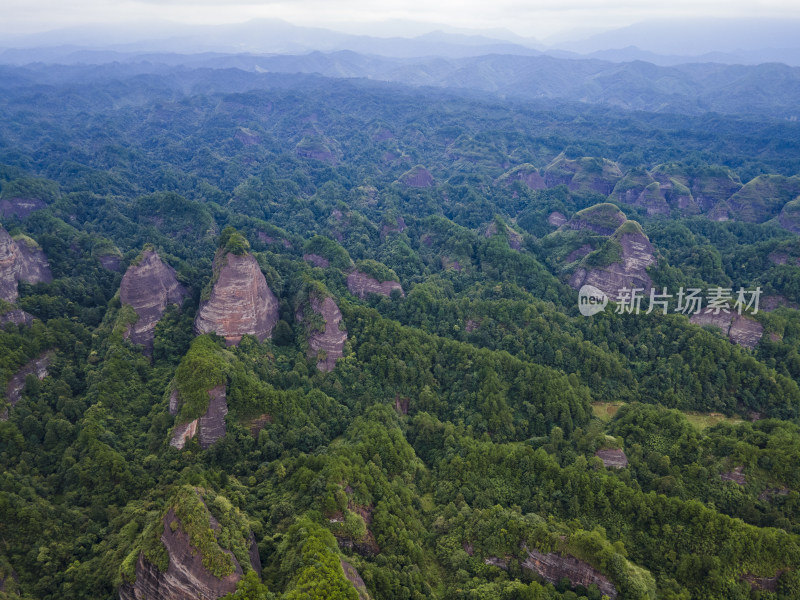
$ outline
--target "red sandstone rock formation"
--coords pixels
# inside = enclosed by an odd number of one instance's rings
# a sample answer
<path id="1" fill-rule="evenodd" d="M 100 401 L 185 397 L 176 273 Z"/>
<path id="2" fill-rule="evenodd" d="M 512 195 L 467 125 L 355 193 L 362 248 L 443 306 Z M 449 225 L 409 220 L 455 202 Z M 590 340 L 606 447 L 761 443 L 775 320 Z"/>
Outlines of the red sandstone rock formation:
<path id="1" fill-rule="evenodd" d="M 327 372 L 332 371 L 335 367 L 337 360 L 343 356 L 344 345 L 347 339 L 347 331 L 341 328 L 342 316 L 337 304 L 330 296 L 321 301 L 316 298 L 311 298 L 310 303 L 311 310 L 322 318 L 325 327 L 322 331 L 310 330 L 308 340 L 309 347 L 308 352 L 309 356 L 318 358 L 317 367 L 320 371 Z M 297 316 L 298 320 L 302 322 L 302 311 L 298 311 Z"/>
<path id="2" fill-rule="evenodd" d="M 133 343 L 142 345 L 146 355 L 152 354 L 155 328 L 169 304 L 181 304 L 188 295 L 186 288 L 179 283 L 174 269 L 163 263 L 156 252 L 148 249 L 144 251 L 138 264 L 129 267 L 122 279 L 120 287 L 120 299 L 123 304 L 131 305 L 139 319 L 125 331 L 125 337 Z"/>
<path id="3" fill-rule="evenodd" d="M 122 584 L 119 591 L 119 600 L 180 600 L 195 599 L 212 600 L 234 592 L 238 582 L 243 576 L 243 570 L 233 553 L 228 550 L 222 550 L 233 559 L 234 572 L 222 578 L 216 577 L 202 565 L 203 556 L 191 543 L 173 509 L 170 509 L 163 519 L 163 531 L 161 539 L 168 553 L 169 563 L 167 570 L 163 573 L 146 559 L 144 555 L 140 553 L 135 570 L 135 582 Z M 259 574 L 261 569 L 260 560 L 253 560 L 259 556 L 257 547 L 253 548 L 255 539 L 251 535 L 250 554 L 251 567 Z M 219 523 L 209 514 L 212 528 L 217 533 L 220 528 Z"/>
<path id="4" fill-rule="evenodd" d="M 362 299 L 373 293 L 389 297 L 393 290 L 399 290 L 402 297 L 404 295 L 401 284 L 395 281 L 389 281 L 379 282 L 366 274 L 356 270 L 347 275 L 347 286 L 350 292 L 356 296 Z"/>
<path id="5" fill-rule="evenodd" d="M 213 332 L 225 338 L 228 345 L 237 345 L 245 334 L 253 335 L 261 342 L 268 338 L 278 320 L 278 300 L 269 288 L 255 258 L 250 254 L 239 255 L 218 253 L 215 262 L 215 271 L 218 275 L 208 299 L 201 302 L 195 321 L 195 332 L 201 334 Z"/>
<path id="6" fill-rule="evenodd" d="M 52 277 L 46 257 L 40 248 L 26 238 L 15 240 L 0 225 L 0 298 L 9 302 L 15 302 L 18 296 L 18 282 L 23 281 L 33 284 L 42 282 L 46 283 L 52 281 Z"/>

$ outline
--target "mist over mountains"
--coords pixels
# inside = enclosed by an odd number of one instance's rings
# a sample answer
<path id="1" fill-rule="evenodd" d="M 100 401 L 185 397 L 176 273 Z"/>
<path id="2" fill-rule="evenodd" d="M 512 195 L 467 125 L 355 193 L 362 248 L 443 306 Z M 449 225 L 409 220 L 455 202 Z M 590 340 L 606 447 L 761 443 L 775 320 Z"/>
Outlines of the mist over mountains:
<path id="1" fill-rule="evenodd" d="M 188 54 L 211 52 L 230 54 L 304 54 L 316 51 L 327 53 L 343 51 L 397 58 L 441 57 L 459 58 L 497 54 L 532 56 L 547 54 L 561 58 L 597 58 L 614 62 L 641 60 L 661 65 L 701 62 L 717 62 L 727 64 L 757 64 L 776 61 L 795 66 L 800 65 L 799 21 L 793 20 L 697 19 L 644 22 L 589 36 L 564 34 L 549 43 L 501 29 L 485 30 L 456 29 L 439 24 L 396 22 L 379 23 L 362 34 L 345 33 L 324 28 L 299 26 L 277 19 L 260 19 L 243 23 L 219 25 L 187 25 L 163 21 L 123 25 L 86 25 L 27 35 L 0 34 L 0 62 L 21 64 L 38 61 L 51 62 L 86 60 L 84 55 L 73 56 L 76 51 L 91 49 L 134 54 L 145 52 Z"/>

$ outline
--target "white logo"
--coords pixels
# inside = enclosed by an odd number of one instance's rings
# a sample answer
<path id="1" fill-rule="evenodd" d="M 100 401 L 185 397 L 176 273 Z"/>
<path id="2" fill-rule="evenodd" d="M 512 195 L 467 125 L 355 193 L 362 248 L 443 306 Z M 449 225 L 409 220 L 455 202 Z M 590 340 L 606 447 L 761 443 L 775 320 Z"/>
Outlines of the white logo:
<path id="1" fill-rule="evenodd" d="M 584 316 L 591 316 L 604 310 L 608 302 L 608 297 L 602 290 L 592 285 L 588 284 L 581 287 L 579 291 L 579 311 Z"/>

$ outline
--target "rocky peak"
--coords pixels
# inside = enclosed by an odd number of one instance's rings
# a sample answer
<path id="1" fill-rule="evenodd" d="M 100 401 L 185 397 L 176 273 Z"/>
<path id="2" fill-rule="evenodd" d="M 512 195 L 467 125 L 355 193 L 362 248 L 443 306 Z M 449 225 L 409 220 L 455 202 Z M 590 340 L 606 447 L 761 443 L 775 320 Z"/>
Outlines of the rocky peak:
<path id="1" fill-rule="evenodd" d="M 38 283 L 45 283 L 53 281 L 48 262 L 43 252 L 32 239 L 23 236 L 13 239 L 1 225 L 0 227 L 0 299 L 13 303 L 18 298 L 18 282 L 22 281 L 33 284 Z"/>
<path id="2" fill-rule="evenodd" d="M 347 286 L 349 291 L 354 295 L 362 299 L 366 298 L 370 294 L 377 294 L 389 297 L 394 290 L 399 290 L 401 297 L 405 295 L 399 282 L 393 281 L 385 281 L 381 282 L 358 270 L 354 270 L 347 276 Z"/>
<path id="3" fill-rule="evenodd" d="M 568 229 L 579 230 L 586 229 L 597 234 L 607 236 L 611 235 L 627 220 L 624 214 L 616 205 L 609 203 L 600 203 L 579 211 L 573 215 L 566 225 Z"/>
<path id="4" fill-rule="evenodd" d="M 125 331 L 124 337 L 133 343 L 143 345 L 147 355 L 152 354 L 155 328 L 169 304 L 181 304 L 188 295 L 187 289 L 178 282 L 175 270 L 163 262 L 154 250 L 148 249 L 142 253 L 139 261 L 128 268 L 122 279 L 120 287 L 120 300 L 123 304 L 132 306 L 139 319 Z"/>
<path id="5" fill-rule="evenodd" d="M 119 589 L 119 600 L 184 600 L 190 598 L 213 600 L 234 592 L 246 569 L 260 574 L 261 566 L 255 539 L 250 533 L 246 538 L 249 554 L 246 562 L 243 556 L 239 558 L 221 542 L 224 533 L 242 535 L 224 527 L 210 513 L 199 491 L 182 491 L 184 497 L 180 502 L 191 503 L 188 513 L 192 515 L 190 528 L 180 519 L 184 511 L 180 503 L 176 503 L 167 510 L 160 523 L 162 532 L 160 541 L 166 554 L 166 567 L 163 571 L 146 556 L 144 552 L 139 553 L 132 576 Z M 200 528 L 209 530 L 210 535 L 197 536 Z M 213 560 L 209 560 L 208 554 L 213 554 Z"/>
<path id="6" fill-rule="evenodd" d="M 307 325 L 308 333 L 309 357 L 318 357 L 317 368 L 321 371 L 328 372 L 334 369 L 337 360 L 343 356 L 344 345 L 347 339 L 347 331 L 341 327 L 342 323 L 342 316 L 337 304 L 332 297 L 328 296 L 321 300 L 312 296 L 309 301 L 309 307 L 318 318 L 322 320 L 323 329 L 319 330 L 314 327 L 313 321 L 309 320 Z M 303 321 L 302 306 L 296 314 L 298 321 Z"/>
<path id="7" fill-rule="evenodd" d="M 544 177 L 547 187 L 552 187 L 563 184 L 567 186 L 570 191 L 579 192 L 591 192 L 606 195 L 611 194 L 618 180 L 622 179 L 622 173 L 616 163 L 607 159 L 591 157 L 583 157 L 575 159 L 569 159 L 562 153 L 544 169 Z"/>
<path id="8" fill-rule="evenodd" d="M 197 434 L 201 448 L 206 449 L 226 435 L 225 417 L 228 411 L 226 392 L 226 385 L 222 384 L 208 390 L 209 400 L 207 410 L 202 416 L 187 423 L 180 424 L 175 426 L 170 445 L 181 451 L 189 441 Z M 174 389 L 170 397 L 170 414 L 177 414 L 181 402 L 180 393 Z"/>
<path id="9" fill-rule="evenodd" d="M 587 284 L 593 285 L 603 291 L 613 300 L 623 288 L 642 288 L 645 296 L 653 285 L 646 268 L 657 263 L 653 247 L 637 222 L 627 221 L 621 225 L 610 239 L 605 242 L 608 246 L 586 256 L 568 281 L 575 290 Z"/>
<path id="10" fill-rule="evenodd" d="M 215 259 L 215 271 L 216 277 L 208 297 L 201 302 L 195 321 L 195 332 L 201 334 L 213 332 L 225 338 L 227 345 L 237 345 L 245 334 L 253 335 L 261 342 L 270 337 L 273 329 L 278 320 L 278 300 L 269 288 L 254 256 L 250 253 L 238 254 L 219 250 Z"/>
<path id="11" fill-rule="evenodd" d="M 398 180 L 399 183 L 407 187 L 420 188 L 428 188 L 433 186 L 434 180 L 429 171 L 424 167 L 420 165 L 417 165 L 402 175 Z"/>
<path id="12" fill-rule="evenodd" d="M 559 583 L 561 579 L 567 577 L 573 586 L 580 585 L 587 587 L 595 583 L 602 594 L 613 600 L 619 595 L 613 583 L 604 575 L 587 563 L 569 555 L 563 556 L 553 552 L 544 554 L 535 549 L 530 550 L 526 548 L 527 558 L 521 563 L 522 567 L 535 572 L 547 582 L 555 585 Z"/>
<path id="13" fill-rule="evenodd" d="M 526 163 L 510 170 L 497 179 L 497 183 L 503 185 L 510 185 L 518 181 L 532 190 L 541 190 L 547 187 L 544 178 L 534 166 Z"/>

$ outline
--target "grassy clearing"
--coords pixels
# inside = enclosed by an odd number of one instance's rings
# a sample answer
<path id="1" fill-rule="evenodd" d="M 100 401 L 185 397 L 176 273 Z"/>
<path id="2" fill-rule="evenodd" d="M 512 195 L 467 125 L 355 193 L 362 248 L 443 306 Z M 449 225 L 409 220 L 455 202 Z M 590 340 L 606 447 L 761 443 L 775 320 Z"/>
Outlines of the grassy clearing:
<path id="1" fill-rule="evenodd" d="M 725 422 L 735 424 L 743 422 L 743 419 L 736 417 L 728 417 L 720 413 L 715 412 L 709 413 L 704 413 L 693 411 L 682 411 L 689 422 L 700 430 Z M 606 423 L 610 421 L 624 404 L 623 402 L 592 402 L 592 408 L 594 417 Z"/>

